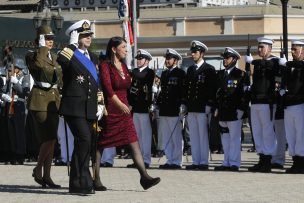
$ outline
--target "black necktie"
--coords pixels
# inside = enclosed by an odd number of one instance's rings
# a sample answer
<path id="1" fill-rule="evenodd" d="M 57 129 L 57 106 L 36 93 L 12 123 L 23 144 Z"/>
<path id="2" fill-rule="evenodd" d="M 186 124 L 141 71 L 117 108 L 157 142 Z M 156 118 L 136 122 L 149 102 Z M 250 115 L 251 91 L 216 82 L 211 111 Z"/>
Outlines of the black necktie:
<path id="1" fill-rule="evenodd" d="M 224 78 L 227 78 L 228 76 L 229 75 L 227 70 L 225 70 L 224 74 Z"/>

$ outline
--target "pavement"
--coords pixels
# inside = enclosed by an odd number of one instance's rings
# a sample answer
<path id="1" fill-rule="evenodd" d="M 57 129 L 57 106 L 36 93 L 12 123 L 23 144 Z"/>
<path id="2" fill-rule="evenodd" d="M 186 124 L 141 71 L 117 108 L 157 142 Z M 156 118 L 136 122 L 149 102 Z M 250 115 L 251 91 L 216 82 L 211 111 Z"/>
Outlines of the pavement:
<path id="1" fill-rule="evenodd" d="M 212 158 L 209 171 L 186 171 L 185 169 L 177 170 L 164 170 L 158 169 L 158 165 L 165 163 L 165 157 L 161 158 L 152 158 L 151 168 L 147 172 L 154 177 L 160 177 L 161 181 L 158 185 L 145 191 L 141 187 L 139 181 L 139 174 L 136 169 L 126 168 L 126 165 L 132 163 L 132 159 L 114 159 L 114 168 L 101 168 L 101 179 L 104 185 L 108 187 L 107 191 L 85 196 L 75 195 L 68 194 L 68 183 L 67 168 L 63 166 L 56 166 L 52 167 L 52 176 L 55 183 L 63 185 L 61 189 L 44 189 L 35 183 L 31 175 L 33 167 L 36 166 L 34 162 L 25 163 L 25 165 L 8 165 L 0 164 L 0 202 L 27 202 L 31 203 L 38 202 L 62 202 L 66 203 L 71 202 L 110 202 L 139 203 L 143 202 L 164 203 L 180 203 L 213 202 L 304 202 L 304 175 L 298 174 L 285 174 L 283 170 L 275 170 L 271 173 L 252 173 L 247 171 L 247 168 L 257 162 L 258 156 L 254 153 L 248 153 L 249 144 L 244 144 L 242 154 L 242 164 L 239 172 L 217 172 L 213 171 L 213 166 L 220 165 L 223 158 L 223 154 L 212 154 Z M 191 156 L 184 157 L 184 165 L 191 164 Z M 286 154 L 287 158 L 285 168 L 291 167 L 291 158 Z"/>

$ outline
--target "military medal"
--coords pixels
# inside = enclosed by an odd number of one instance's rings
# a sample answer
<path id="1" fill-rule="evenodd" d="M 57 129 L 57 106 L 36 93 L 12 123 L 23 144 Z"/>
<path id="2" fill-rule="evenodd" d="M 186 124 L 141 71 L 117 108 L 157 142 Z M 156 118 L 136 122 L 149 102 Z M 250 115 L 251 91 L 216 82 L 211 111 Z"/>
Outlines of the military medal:
<path id="1" fill-rule="evenodd" d="M 82 84 L 84 81 L 84 77 L 82 75 L 78 75 L 76 79 L 76 81 L 80 84 Z"/>

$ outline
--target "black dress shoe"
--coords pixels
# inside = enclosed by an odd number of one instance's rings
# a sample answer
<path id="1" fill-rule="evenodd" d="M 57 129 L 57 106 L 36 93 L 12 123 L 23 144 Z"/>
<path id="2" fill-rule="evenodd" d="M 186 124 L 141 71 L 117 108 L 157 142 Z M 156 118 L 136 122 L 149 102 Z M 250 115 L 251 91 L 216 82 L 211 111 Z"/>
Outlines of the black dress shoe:
<path id="1" fill-rule="evenodd" d="M 200 164 L 198 168 L 200 169 L 198 170 L 208 170 L 209 168 L 209 166 L 204 164 Z"/>
<path id="2" fill-rule="evenodd" d="M 228 171 L 231 169 L 229 168 L 231 167 L 222 165 L 220 166 L 216 166 L 214 167 L 214 171 Z"/>
<path id="3" fill-rule="evenodd" d="M 42 178 L 38 178 L 36 175 L 36 168 L 33 169 L 32 177 L 34 177 L 35 182 L 41 185 L 43 186 L 41 187 L 46 187 L 46 183 L 44 182 Z"/>
<path id="4" fill-rule="evenodd" d="M 57 166 L 67 166 L 67 163 L 66 163 L 61 160 L 56 160 L 54 165 Z"/>
<path id="5" fill-rule="evenodd" d="M 284 169 L 284 166 L 280 164 L 276 163 L 272 163 L 271 166 L 272 169 Z"/>
<path id="6" fill-rule="evenodd" d="M 107 186 L 106 188 L 101 182 L 100 179 L 96 179 L 98 180 L 93 181 L 93 187 L 95 191 L 106 191 L 107 190 Z"/>
<path id="7" fill-rule="evenodd" d="M 181 166 L 176 164 L 172 164 L 169 169 L 181 169 Z"/>
<path id="8" fill-rule="evenodd" d="M 144 163 L 146 169 L 148 169 L 150 167 L 148 163 Z"/>
<path id="9" fill-rule="evenodd" d="M 229 170 L 230 171 L 235 172 L 239 171 L 239 167 L 234 165 L 232 165 Z"/>
<path id="10" fill-rule="evenodd" d="M 61 185 L 56 184 L 49 180 L 47 180 L 43 178 L 42 179 L 45 184 L 46 185 L 51 188 L 57 189 L 62 187 L 61 186 Z"/>
<path id="11" fill-rule="evenodd" d="M 161 169 L 170 169 L 171 168 L 171 164 L 166 164 L 168 163 L 161 165 L 158 167 Z"/>
<path id="12" fill-rule="evenodd" d="M 110 162 L 106 162 L 104 163 L 100 163 L 100 167 L 113 167 L 113 164 L 109 163 Z"/>
<path id="13" fill-rule="evenodd" d="M 135 164 L 133 163 L 134 164 L 129 164 L 128 163 L 127 168 L 136 168 Z"/>
<path id="14" fill-rule="evenodd" d="M 199 165 L 191 164 L 193 165 L 188 165 L 184 168 L 187 170 L 192 170 L 199 169 Z"/>
<path id="15" fill-rule="evenodd" d="M 146 190 L 153 186 L 157 185 L 160 181 L 161 180 L 158 176 L 157 178 L 147 179 L 142 178 L 140 179 L 140 183 L 144 190 Z"/>
<path id="16" fill-rule="evenodd" d="M 84 194 L 82 195 L 91 194 L 95 194 L 95 192 L 93 188 L 85 188 L 87 189 L 81 188 L 69 188 L 69 193 L 74 194 Z"/>

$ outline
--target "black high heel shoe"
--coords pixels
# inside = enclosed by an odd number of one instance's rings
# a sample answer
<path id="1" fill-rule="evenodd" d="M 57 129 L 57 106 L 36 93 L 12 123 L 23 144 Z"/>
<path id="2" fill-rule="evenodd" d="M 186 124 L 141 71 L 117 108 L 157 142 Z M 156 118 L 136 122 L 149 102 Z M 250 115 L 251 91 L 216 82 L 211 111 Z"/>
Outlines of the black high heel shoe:
<path id="1" fill-rule="evenodd" d="M 49 186 L 48 187 L 56 189 L 61 188 L 61 185 L 56 184 L 50 181 L 43 178 L 42 179 L 45 185 Z"/>
<path id="2" fill-rule="evenodd" d="M 43 186 L 41 187 L 45 187 L 45 183 L 42 178 L 40 179 L 41 178 L 37 178 L 36 173 L 36 168 L 33 169 L 32 177 L 34 177 L 35 182 L 41 185 Z"/>
<path id="3" fill-rule="evenodd" d="M 157 178 L 147 179 L 142 178 L 140 179 L 140 183 L 144 190 L 146 190 L 153 186 L 157 185 L 160 181 L 161 180 L 158 176 Z"/>

